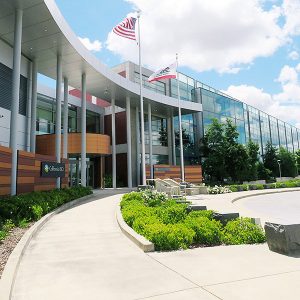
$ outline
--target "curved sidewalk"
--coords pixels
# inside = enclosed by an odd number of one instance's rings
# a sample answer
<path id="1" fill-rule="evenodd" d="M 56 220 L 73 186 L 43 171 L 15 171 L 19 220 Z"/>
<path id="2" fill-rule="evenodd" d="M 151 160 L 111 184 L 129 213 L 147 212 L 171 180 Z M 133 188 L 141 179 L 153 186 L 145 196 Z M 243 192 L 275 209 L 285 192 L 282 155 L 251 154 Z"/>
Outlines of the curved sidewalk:
<path id="1" fill-rule="evenodd" d="M 300 287 L 298 283 L 300 279 L 300 259 L 286 257 L 269 251 L 266 245 L 252 246 L 241 246 L 206 248 L 162 253 L 145 254 L 121 233 L 115 218 L 116 207 L 121 195 L 101 196 L 100 190 L 91 201 L 83 205 L 78 206 L 53 217 L 43 228 L 39 234 L 32 240 L 22 261 L 18 272 L 12 299 L 17 300 L 53 300 L 102 299 L 107 300 L 114 299 L 118 300 L 149 299 L 175 300 L 184 299 L 198 300 L 273 299 L 299 299 Z"/>

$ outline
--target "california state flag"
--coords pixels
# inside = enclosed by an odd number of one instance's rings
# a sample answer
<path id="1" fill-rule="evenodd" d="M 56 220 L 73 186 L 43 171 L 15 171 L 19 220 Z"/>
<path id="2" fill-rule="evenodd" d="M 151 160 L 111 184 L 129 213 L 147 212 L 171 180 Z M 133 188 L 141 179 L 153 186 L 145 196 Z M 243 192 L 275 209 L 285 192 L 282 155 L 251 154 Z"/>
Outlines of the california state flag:
<path id="1" fill-rule="evenodd" d="M 151 75 L 148 79 L 148 82 L 150 82 L 167 79 L 177 78 L 176 63 L 175 61 L 174 63 L 167 67 L 159 70 Z"/>

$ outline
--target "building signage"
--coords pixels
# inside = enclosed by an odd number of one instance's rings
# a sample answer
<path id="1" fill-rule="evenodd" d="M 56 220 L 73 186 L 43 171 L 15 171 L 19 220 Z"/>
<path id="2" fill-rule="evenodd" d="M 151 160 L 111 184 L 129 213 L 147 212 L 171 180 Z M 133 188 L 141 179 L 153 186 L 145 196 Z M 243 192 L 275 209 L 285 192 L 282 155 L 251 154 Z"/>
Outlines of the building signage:
<path id="1" fill-rule="evenodd" d="M 44 177 L 49 177 L 54 178 L 61 177 L 65 177 L 65 165 L 64 163 L 48 162 L 42 162 L 41 165 L 41 176 Z"/>

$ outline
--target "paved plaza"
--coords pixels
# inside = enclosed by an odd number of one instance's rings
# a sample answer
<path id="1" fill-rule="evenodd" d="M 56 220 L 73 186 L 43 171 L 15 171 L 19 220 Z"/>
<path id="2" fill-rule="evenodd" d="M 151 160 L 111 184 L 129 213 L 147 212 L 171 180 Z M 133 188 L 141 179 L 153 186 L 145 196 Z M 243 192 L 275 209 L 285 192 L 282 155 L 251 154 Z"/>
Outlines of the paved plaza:
<path id="1" fill-rule="evenodd" d="M 120 300 L 147 299 L 175 300 L 184 299 L 211 300 L 215 299 L 232 300 L 260 300 L 299 299 L 300 291 L 300 258 L 293 258 L 270 252 L 266 244 L 260 245 L 226 246 L 160 253 L 145 254 L 140 249 L 121 233 L 115 218 L 116 209 L 121 195 L 112 195 L 100 196 L 102 192 L 97 192 L 91 201 L 54 216 L 31 242 L 21 262 L 12 296 L 14 300 L 43 300 L 112 299 Z M 262 209 L 264 206 L 250 204 L 246 201 L 241 207 L 249 209 Z M 196 201 L 206 202 L 213 198 L 209 195 L 208 198 Z M 291 199 L 289 192 L 281 195 Z M 226 202 L 229 210 L 230 201 L 224 201 L 223 208 Z M 220 196 L 210 202 L 215 203 Z M 236 202 L 232 207 L 238 207 Z M 295 192 L 296 198 L 300 194 Z"/>

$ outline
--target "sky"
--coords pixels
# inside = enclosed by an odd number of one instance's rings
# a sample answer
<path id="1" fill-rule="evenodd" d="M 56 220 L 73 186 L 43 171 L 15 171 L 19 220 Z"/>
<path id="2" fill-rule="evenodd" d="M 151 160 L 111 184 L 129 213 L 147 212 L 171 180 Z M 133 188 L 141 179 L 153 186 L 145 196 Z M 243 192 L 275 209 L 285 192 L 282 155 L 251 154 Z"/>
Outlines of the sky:
<path id="1" fill-rule="evenodd" d="M 127 16 L 134 16 L 138 8 L 142 11 L 141 22 L 141 32 L 143 65 L 154 70 L 167 66 L 175 60 L 175 53 L 179 53 L 180 71 L 196 79 L 300 128 L 300 0 L 184 0 L 87 0 L 55 0 L 65 18 L 84 45 L 105 64 L 111 67 L 128 60 L 138 63 L 138 48 L 135 42 L 120 37 L 112 33 L 112 28 L 119 23 Z"/>

